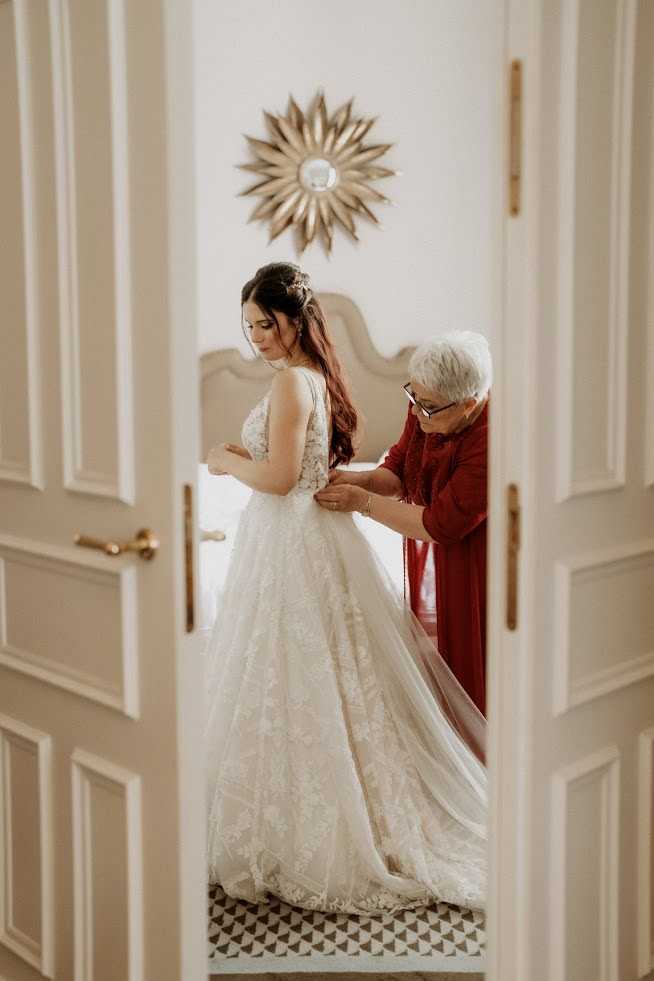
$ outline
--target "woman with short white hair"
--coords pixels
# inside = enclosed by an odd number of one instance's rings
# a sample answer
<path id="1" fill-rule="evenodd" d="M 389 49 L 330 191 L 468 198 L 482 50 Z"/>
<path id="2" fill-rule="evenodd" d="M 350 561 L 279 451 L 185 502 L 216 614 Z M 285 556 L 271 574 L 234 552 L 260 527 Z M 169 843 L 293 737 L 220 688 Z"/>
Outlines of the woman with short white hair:
<path id="1" fill-rule="evenodd" d="M 409 363 L 410 381 L 403 387 L 411 403 L 403 433 L 378 469 L 355 474 L 334 470 L 328 487 L 315 496 L 321 505 L 336 510 L 357 510 L 404 535 L 406 543 L 406 568 L 412 608 L 436 643 L 439 652 L 481 712 L 485 714 L 485 650 L 488 400 L 492 377 L 491 357 L 485 337 L 469 330 L 440 334 L 416 349 Z"/>

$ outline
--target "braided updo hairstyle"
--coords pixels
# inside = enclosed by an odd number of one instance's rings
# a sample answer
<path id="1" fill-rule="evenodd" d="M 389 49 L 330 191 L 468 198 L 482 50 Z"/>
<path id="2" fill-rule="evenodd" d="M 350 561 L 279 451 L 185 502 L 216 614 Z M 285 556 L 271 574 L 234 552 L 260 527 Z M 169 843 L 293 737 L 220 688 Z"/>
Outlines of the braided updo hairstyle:
<path id="1" fill-rule="evenodd" d="M 309 276 L 293 263 L 275 262 L 261 267 L 243 287 L 241 293 L 241 306 L 250 301 L 256 303 L 275 324 L 278 340 L 282 344 L 276 312 L 281 312 L 298 328 L 298 345 L 311 361 L 319 366 L 325 378 L 330 400 L 332 427 L 330 451 L 330 467 L 349 463 L 354 455 L 358 417 L 347 387 L 342 368 L 331 339 L 323 310 L 311 287 Z"/>

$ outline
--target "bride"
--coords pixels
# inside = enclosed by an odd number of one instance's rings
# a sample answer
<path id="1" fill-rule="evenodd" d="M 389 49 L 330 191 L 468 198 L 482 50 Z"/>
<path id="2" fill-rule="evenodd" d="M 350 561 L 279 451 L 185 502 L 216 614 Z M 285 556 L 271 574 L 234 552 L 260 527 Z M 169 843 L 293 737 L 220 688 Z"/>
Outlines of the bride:
<path id="1" fill-rule="evenodd" d="M 330 468 L 351 461 L 357 420 L 319 303 L 304 272 L 290 263 L 274 263 L 261 268 L 242 290 L 242 309 L 250 343 L 276 370 L 269 393 L 253 408 L 242 429 L 243 447 L 221 444 L 211 451 L 208 462 L 212 474 L 231 474 L 254 490 L 240 523 L 227 580 L 206 656 L 206 727 L 209 879 L 234 897 L 262 903 L 271 893 L 300 908 L 358 914 L 396 911 L 437 901 L 483 909 L 486 886 L 486 773 L 478 758 L 483 740 L 483 719 L 434 649 L 349 514 L 321 508 L 313 496 L 328 484 Z"/>

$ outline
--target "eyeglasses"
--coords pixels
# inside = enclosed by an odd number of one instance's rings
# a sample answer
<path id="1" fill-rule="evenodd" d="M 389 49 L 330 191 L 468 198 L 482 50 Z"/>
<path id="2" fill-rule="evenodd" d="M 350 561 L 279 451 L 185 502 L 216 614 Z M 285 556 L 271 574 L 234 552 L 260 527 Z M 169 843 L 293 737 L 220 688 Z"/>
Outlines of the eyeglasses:
<path id="1" fill-rule="evenodd" d="M 456 402 L 452 402 L 442 407 L 433 409 L 429 409 L 423 405 L 423 403 L 415 397 L 414 393 L 411 391 L 409 381 L 403 387 L 404 391 L 411 403 L 417 406 L 425 417 L 429 419 L 434 415 L 439 413 L 457 404 Z"/>

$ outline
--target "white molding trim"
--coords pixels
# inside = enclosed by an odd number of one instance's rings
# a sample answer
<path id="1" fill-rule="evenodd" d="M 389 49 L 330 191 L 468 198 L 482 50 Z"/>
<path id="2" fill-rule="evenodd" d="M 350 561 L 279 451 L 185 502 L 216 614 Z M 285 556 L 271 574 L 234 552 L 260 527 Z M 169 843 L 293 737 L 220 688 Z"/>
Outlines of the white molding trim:
<path id="1" fill-rule="evenodd" d="M 133 719 L 139 718 L 138 630 L 137 569 L 127 560 L 109 558 L 79 549 L 22 539 L 0 533 L 0 665 L 11 669 L 121 712 Z M 86 582 L 93 581 L 104 587 L 114 588 L 117 582 L 120 598 L 122 647 L 121 656 L 122 686 L 114 686 L 101 678 L 75 670 L 59 661 L 10 645 L 7 636 L 7 604 L 4 563 L 7 561 L 49 570 L 68 577 L 77 577 Z"/>
<path id="2" fill-rule="evenodd" d="M 91 839 L 89 785 L 94 782 L 100 783 L 108 790 L 108 783 L 125 800 L 127 897 L 128 969 L 126 981 L 142 981 L 144 974 L 142 884 L 143 870 L 141 795 L 141 779 L 139 775 L 80 749 L 75 749 L 71 757 L 73 821 L 74 933 L 75 981 L 93 981 L 93 898 L 91 884 L 93 843 Z"/>
<path id="3" fill-rule="evenodd" d="M 62 423 L 64 462 L 64 486 L 70 490 L 116 499 L 133 505 L 135 498 L 135 458 L 134 441 L 130 253 L 130 231 L 125 18 L 123 0 L 105 0 L 109 39 L 109 60 L 111 103 L 112 181 L 115 283 L 114 288 L 115 305 L 117 474 L 93 471 L 84 464 L 82 430 L 79 296 L 74 122 L 69 0 L 49 0 L 52 53 L 60 300 L 59 327 L 61 351 Z"/>
<path id="4" fill-rule="evenodd" d="M 3 803 L 0 809 L 0 847 L 3 857 L 4 880 L 0 885 L 0 942 L 46 977 L 54 978 L 54 946 L 55 924 L 54 889 L 54 853 L 52 791 L 52 740 L 49 735 L 10 717 L 0 714 L 0 797 Z M 12 885 L 12 833 L 10 808 L 11 796 L 11 782 L 8 761 L 8 744 L 12 742 L 21 744 L 36 756 L 39 786 L 38 812 L 39 816 L 41 926 L 40 941 L 26 935 L 10 920 L 13 904 Z"/>
<path id="5" fill-rule="evenodd" d="M 569 0 L 562 5 L 560 34 L 561 44 L 560 83 L 559 159 L 560 163 L 558 247 L 559 256 L 558 277 L 559 294 L 558 303 L 557 382 L 558 421 L 556 471 L 557 502 L 563 500 L 570 494 L 572 459 L 572 398 L 574 351 L 574 285 L 575 225 L 574 218 L 575 192 L 577 112 L 576 83 L 578 73 L 577 58 L 579 35 L 579 0 Z"/>
<path id="6" fill-rule="evenodd" d="M 650 219 L 649 228 L 648 261 L 647 267 L 650 271 L 647 281 L 646 332 L 646 364 L 645 387 L 646 396 L 645 421 L 645 484 L 647 488 L 654 489 L 654 278 L 651 273 L 654 266 L 654 167 L 652 167 L 650 179 L 649 198 L 649 215 Z M 652 113 L 650 132 L 650 147 L 654 147 L 654 113 Z"/>
<path id="7" fill-rule="evenodd" d="M 44 489 L 42 423 L 40 332 L 40 309 L 38 275 L 34 120 L 30 68 L 28 8 L 26 0 L 13 0 L 15 37 L 15 48 L 20 139 L 21 179 L 24 251 L 26 359 L 27 379 L 28 463 L 3 459 L 0 439 L 0 481 L 28 485 L 40 490 Z"/>
<path id="8" fill-rule="evenodd" d="M 654 815 L 652 805 L 654 790 L 654 727 L 641 732 L 639 739 L 638 768 L 638 861 L 637 901 L 638 977 L 643 978 L 654 971 L 654 935 L 651 928 L 654 884 L 652 877 L 652 864 L 654 860 Z"/>
<path id="9" fill-rule="evenodd" d="M 131 504 L 135 503 L 135 451 L 134 432 L 132 328 L 130 212 L 129 177 L 129 156 L 126 29 L 125 24 L 125 0 L 106 0 L 109 25 L 109 51 L 111 102 L 114 255 L 116 323 L 117 434 L 120 500 Z"/>
<path id="10" fill-rule="evenodd" d="M 591 673 L 573 682 L 571 678 L 570 617 L 570 597 L 575 573 L 605 569 L 650 555 L 654 566 L 654 540 L 647 540 L 638 543 L 608 548 L 570 558 L 555 564 L 555 607 L 552 693 L 553 697 L 552 711 L 556 717 L 575 707 L 644 679 L 654 676 L 654 650 L 634 657 L 628 657 L 614 665 Z"/>
<path id="11" fill-rule="evenodd" d="M 558 416 L 556 498 L 559 503 L 577 496 L 620 489 L 624 486 L 626 477 L 627 350 L 629 323 L 629 269 L 632 115 L 635 51 L 636 0 L 617 0 L 612 129 L 609 286 L 609 351 L 606 402 L 609 415 L 607 427 L 606 463 L 603 473 L 574 475 L 573 446 L 574 419 L 573 404 L 575 261 L 575 209 L 578 52 L 579 36 L 580 0 L 566 0 L 562 17 L 561 46 L 560 158 L 562 165 L 559 196 L 560 214 L 559 241 L 559 295 L 557 357 L 558 399 L 560 409 Z"/>
<path id="12" fill-rule="evenodd" d="M 552 870 L 550 911 L 551 909 L 550 975 L 551 981 L 569 981 L 566 966 L 566 941 L 569 922 L 566 909 L 567 833 L 568 799 L 571 786 L 580 781 L 593 780 L 600 782 L 602 790 L 602 811 L 599 817 L 601 838 L 601 865 L 598 873 L 600 912 L 600 972 L 597 981 L 619 981 L 618 946 L 619 912 L 619 830 L 620 756 L 617 746 L 609 746 L 554 773 L 551 786 L 551 864 Z"/>

